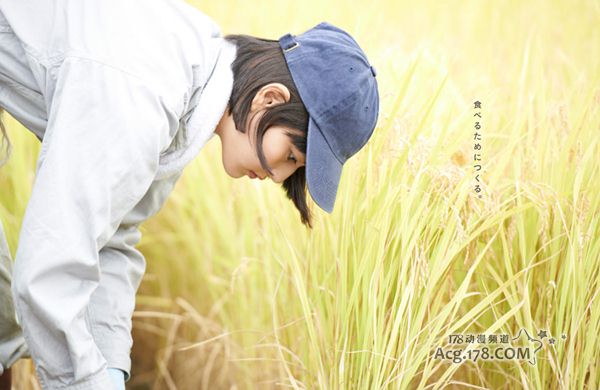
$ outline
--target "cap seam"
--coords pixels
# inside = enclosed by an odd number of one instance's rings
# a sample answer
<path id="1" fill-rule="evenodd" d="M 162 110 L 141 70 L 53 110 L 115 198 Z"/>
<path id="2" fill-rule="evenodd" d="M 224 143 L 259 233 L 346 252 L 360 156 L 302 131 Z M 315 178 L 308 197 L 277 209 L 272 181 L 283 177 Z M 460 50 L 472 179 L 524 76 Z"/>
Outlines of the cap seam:
<path id="1" fill-rule="evenodd" d="M 335 108 L 339 110 L 346 108 L 350 105 L 348 102 L 362 91 L 358 88 L 356 91 L 337 102 L 336 104 L 331 106 L 325 110 L 315 115 L 317 117 L 320 119 L 328 114 Z"/>

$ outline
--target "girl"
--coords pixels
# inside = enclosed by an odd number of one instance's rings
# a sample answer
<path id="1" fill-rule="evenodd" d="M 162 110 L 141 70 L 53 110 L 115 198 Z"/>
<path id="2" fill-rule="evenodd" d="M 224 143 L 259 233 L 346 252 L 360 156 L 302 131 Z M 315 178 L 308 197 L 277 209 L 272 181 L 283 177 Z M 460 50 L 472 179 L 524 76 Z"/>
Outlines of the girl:
<path id="1" fill-rule="evenodd" d="M 268 178 L 283 185 L 305 225 L 312 227 L 306 200 L 306 186 L 314 201 L 327 212 L 332 212 L 343 164 L 366 144 L 374 129 L 380 105 L 375 71 L 356 42 L 343 30 L 324 22 L 298 36 L 287 34 L 275 41 L 243 35 L 221 36 L 219 28 L 210 18 L 183 2 L 163 0 L 47 1 L 0 2 L 0 105 L 42 141 L 33 190 L 23 220 L 13 271 L 3 234 L 0 230 L 0 297 L 2 301 L 0 324 L 0 370 L 9 368 L 20 357 L 31 356 L 43 389 L 122 389 L 130 377 L 131 319 L 135 304 L 135 294 L 145 270 L 145 259 L 135 246 L 140 240 L 139 224 L 159 211 L 183 170 L 216 133 L 222 144 L 222 165 L 230 177 Z"/>

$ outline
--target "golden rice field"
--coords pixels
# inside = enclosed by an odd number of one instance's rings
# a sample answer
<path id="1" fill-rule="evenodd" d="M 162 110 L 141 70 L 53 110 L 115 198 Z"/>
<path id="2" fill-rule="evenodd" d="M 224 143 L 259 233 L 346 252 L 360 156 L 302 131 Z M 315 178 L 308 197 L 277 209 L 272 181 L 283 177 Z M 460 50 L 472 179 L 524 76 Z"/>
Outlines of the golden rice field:
<path id="1" fill-rule="evenodd" d="M 147 273 L 138 293 L 133 325 L 132 377 L 127 389 L 594 389 L 600 388 L 600 41 L 600 2 L 595 0 L 517 1 L 299 1 L 192 1 L 222 26 L 223 33 L 242 33 L 275 39 L 288 32 L 298 34 L 325 20 L 348 30 L 365 50 L 378 72 L 381 102 L 379 123 L 371 140 L 344 168 L 334 212 L 330 216 L 313 205 L 314 230 L 307 230 L 281 188 L 273 182 L 230 179 L 222 168 L 219 139 L 215 136 L 184 174 L 163 210 L 142 226 L 143 238 L 139 246 L 147 258 Z M 7 117 L 14 154 L 0 172 L 0 211 L 14 255 L 20 224 L 32 186 L 39 143 L 19 123 Z M 21 360 L 13 371 L 16 389 L 38 389 L 30 360 Z"/>

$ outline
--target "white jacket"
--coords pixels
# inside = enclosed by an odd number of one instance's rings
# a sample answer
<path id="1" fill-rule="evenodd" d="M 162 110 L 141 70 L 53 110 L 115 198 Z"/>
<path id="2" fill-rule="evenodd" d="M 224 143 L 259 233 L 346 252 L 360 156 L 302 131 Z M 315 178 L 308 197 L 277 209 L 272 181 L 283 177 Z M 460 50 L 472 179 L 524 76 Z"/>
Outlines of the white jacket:
<path id="1" fill-rule="evenodd" d="M 135 303 L 135 295 L 145 269 L 145 259 L 134 246 L 140 239 L 138 225 L 160 209 L 183 170 L 212 136 L 229 100 L 233 81 L 231 64 L 235 56 L 235 46 L 222 39 L 219 27 L 207 16 L 181 0 L 0 0 L 0 105 L 42 141 L 33 190 L 24 218 L 14 266 L 12 289 L 17 315 L 40 381 L 44 389 L 111 389 L 112 385 L 106 367 L 122 368 L 130 378 L 131 318 Z"/>

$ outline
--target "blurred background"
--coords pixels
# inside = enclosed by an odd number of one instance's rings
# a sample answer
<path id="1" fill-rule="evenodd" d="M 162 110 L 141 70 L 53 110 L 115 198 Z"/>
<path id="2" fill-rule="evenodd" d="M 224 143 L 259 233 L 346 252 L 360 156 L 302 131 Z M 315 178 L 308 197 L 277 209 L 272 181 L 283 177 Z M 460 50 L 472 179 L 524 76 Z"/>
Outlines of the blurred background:
<path id="1" fill-rule="evenodd" d="M 222 167 L 220 143 L 215 137 L 187 169 L 162 211 L 142 226 L 143 238 L 139 248 L 147 258 L 147 272 L 139 291 L 133 325 L 132 377 L 127 389 L 428 389 L 451 388 L 513 389 L 600 389 L 600 303 L 600 3 L 594 0 L 468 1 L 254 1 L 191 1 L 221 26 L 223 34 L 242 33 L 276 40 L 287 32 L 298 34 L 325 20 L 350 32 L 376 67 L 381 99 L 379 123 L 368 145 L 345 164 L 334 212 L 329 216 L 313 204 L 314 230 L 307 230 L 281 188 L 273 182 L 229 179 Z M 0 212 L 14 256 L 21 222 L 31 189 L 40 144 L 18 123 L 6 115 L 14 153 L 0 172 Z M 521 329 L 539 341 L 528 359 L 440 359 L 439 350 L 497 348 L 488 336 L 508 334 L 516 347 Z M 39 389 L 30 360 L 20 360 L 13 371 L 15 389 Z M 452 344 L 452 335 L 476 335 L 475 343 Z"/>

